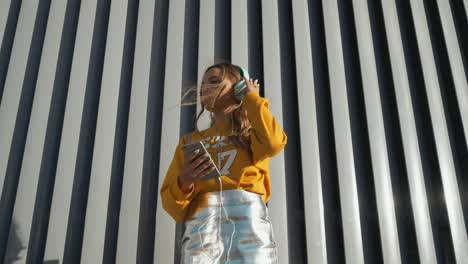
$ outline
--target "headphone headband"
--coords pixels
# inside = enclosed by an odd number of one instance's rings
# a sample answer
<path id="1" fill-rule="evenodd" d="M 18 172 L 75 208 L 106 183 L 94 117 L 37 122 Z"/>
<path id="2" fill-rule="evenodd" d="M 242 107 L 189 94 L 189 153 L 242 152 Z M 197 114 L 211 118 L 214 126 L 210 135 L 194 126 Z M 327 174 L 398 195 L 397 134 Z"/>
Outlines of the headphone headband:
<path id="1" fill-rule="evenodd" d="M 244 68 L 240 66 L 237 66 L 241 69 L 240 70 L 242 77 L 247 77 L 249 80 L 249 75 L 248 71 Z"/>

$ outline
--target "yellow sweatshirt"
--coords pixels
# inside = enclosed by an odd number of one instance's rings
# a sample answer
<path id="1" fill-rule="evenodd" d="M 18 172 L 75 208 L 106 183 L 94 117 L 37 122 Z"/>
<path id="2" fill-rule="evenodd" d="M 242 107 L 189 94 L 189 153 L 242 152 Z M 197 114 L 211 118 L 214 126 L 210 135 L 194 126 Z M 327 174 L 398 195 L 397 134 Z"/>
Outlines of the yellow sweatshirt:
<path id="1" fill-rule="evenodd" d="M 230 134 L 232 124 L 228 122 L 210 127 L 204 130 L 192 133 L 192 142 L 203 141 L 217 167 L 219 158 L 222 163 L 218 168 L 221 173 L 222 186 L 223 190 L 240 189 L 260 194 L 266 204 L 271 194 L 271 188 L 269 168 L 269 160 L 283 149 L 287 142 L 287 136 L 269 110 L 269 100 L 262 97 L 255 91 L 250 91 L 245 95 L 242 107 L 247 110 L 247 115 L 252 127 L 250 136 L 252 155 L 246 149 L 238 149 L 224 137 Z M 177 178 L 181 173 L 184 165 L 185 157 L 182 147 L 186 142 L 186 133 L 179 141 L 160 190 L 163 207 L 176 222 L 185 221 L 189 207 L 196 208 L 196 204 L 191 204 L 194 197 L 200 193 L 221 190 L 218 178 L 195 181 L 194 186 L 190 193 L 183 193 L 177 183 Z"/>

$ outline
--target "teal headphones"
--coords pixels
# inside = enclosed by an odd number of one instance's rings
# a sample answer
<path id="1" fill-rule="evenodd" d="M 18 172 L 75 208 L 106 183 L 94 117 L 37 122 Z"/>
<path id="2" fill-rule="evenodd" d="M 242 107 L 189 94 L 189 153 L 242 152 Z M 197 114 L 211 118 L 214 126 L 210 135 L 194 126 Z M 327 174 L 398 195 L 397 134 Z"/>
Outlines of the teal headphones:
<path id="1" fill-rule="evenodd" d="M 240 102 L 243 100 L 244 94 L 243 92 L 247 86 L 246 81 L 245 83 L 244 77 L 250 78 L 249 75 L 248 71 L 244 68 L 240 66 L 236 65 L 238 67 L 239 67 L 241 74 L 241 80 L 235 83 L 233 87 L 234 91 L 235 98 Z"/>

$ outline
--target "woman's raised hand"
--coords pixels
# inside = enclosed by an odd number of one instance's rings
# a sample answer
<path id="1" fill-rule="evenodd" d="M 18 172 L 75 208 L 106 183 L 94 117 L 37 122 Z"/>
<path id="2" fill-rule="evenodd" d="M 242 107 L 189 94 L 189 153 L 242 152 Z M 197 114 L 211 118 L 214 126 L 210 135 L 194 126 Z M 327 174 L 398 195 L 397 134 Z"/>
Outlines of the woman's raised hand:
<path id="1" fill-rule="evenodd" d="M 249 79 L 245 76 L 243 77 L 245 81 L 247 86 L 242 92 L 244 95 L 253 90 L 254 91 L 258 94 L 260 93 L 258 79 L 254 80 L 253 79 Z M 226 105 L 224 108 L 223 112 L 226 114 L 231 112 L 239 107 L 238 102 L 234 94 L 234 89 L 231 89 L 230 94 L 230 101 L 226 103 Z"/>
<path id="2" fill-rule="evenodd" d="M 258 93 L 260 92 L 259 88 L 260 86 L 258 82 L 258 79 L 248 79 L 248 78 L 244 76 L 244 79 L 247 85 L 247 86 L 245 90 L 245 94 L 246 94 L 251 91 L 256 91 Z"/>
<path id="3" fill-rule="evenodd" d="M 186 157 L 185 161 L 184 168 L 181 174 L 178 178 L 178 184 L 182 191 L 186 193 L 190 192 L 193 187 L 193 183 L 197 180 L 203 177 L 212 172 L 216 167 L 212 164 L 210 162 L 209 154 L 205 154 L 199 153 L 199 150 L 197 148 L 191 155 Z"/>

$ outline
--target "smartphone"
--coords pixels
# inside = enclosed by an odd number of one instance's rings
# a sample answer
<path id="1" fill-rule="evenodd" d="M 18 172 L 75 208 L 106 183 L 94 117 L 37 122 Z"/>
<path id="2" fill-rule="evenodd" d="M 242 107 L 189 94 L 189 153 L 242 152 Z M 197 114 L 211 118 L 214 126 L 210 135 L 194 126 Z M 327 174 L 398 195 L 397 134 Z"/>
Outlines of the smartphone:
<path id="1" fill-rule="evenodd" d="M 182 146 L 182 149 L 187 157 L 190 157 L 195 150 L 199 149 L 199 151 L 198 155 L 204 155 L 206 152 L 209 156 L 209 162 L 213 165 L 215 169 L 208 174 L 204 176 L 199 178 L 201 180 L 206 180 L 219 177 L 221 176 L 221 174 L 213 160 L 211 156 L 201 141 L 197 141 L 199 142 L 195 142 L 188 144 Z"/>

